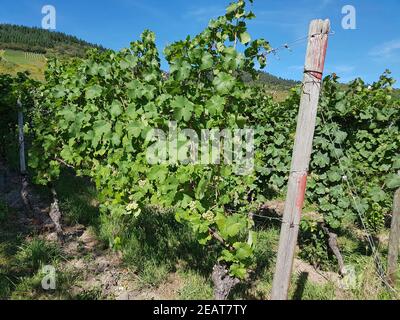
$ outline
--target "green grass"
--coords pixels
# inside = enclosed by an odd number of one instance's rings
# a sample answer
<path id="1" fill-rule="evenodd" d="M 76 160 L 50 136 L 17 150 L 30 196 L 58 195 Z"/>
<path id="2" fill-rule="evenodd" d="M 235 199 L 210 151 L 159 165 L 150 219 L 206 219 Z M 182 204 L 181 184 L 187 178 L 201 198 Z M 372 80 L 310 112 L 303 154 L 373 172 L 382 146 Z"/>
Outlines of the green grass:
<path id="1" fill-rule="evenodd" d="M 188 271 L 180 273 L 184 283 L 182 287 L 178 292 L 177 299 L 184 300 L 209 300 L 213 299 L 213 291 L 212 284 L 209 278 L 192 271 Z"/>
<path id="2" fill-rule="evenodd" d="M 62 270 L 62 272 L 56 269 L 56 286 L 55 290 L 44 290 L 41 283 L 45 274 L 41 270 L 30 276 L 21 277 L 11 293 L 9 298 L 13 300 L 69 300 L 73 299 L 80 300 L 84 300 L 83 295 L 89 296 L 88 292 L 83 292 L 75 296 L 71 294 L 71 287 L 79 280 L 80 274 L 76 272 Z M 94 298 L 94 295 L 90 296 Z"/>
<path id="3" fill-rule="evenodd" d="M 168 276 L 171 271 L 170 265 L 166 264 L 159 264 L 155 259 L 153 260 L 149 259 L 145 259 L 143 263 L 135 263 L 138 271 L 138 284 L 139 288 L 148 287 L 156 287 L 160 285 L 165 282 Z M 139 267 L 140 264 L 140 269 Z"/>
<path id="4" fill-rule="evenodd" d="M 293 277 L 291 291 L 289 294 L 289 298 L 295 300 L 335 300 L 336 294 L 335 289 L 335 285 L 329 282 L 325 284 L 318 284 L 308 281 L 306 274 L 303 273 Z"/>
<path id="5" fill-rule="evenodd" d="M 125 239 L 121 245 L 124 256 L 125 264 L 133 268 L 137 273 L 142 285 L 155 286 L 160 284 L 167 277 L 168 273 L 178 270 L 191 270 L 203 275 L 210 275 L 213 264 L 216 260 L 216 256 L 211 247 L 211 252 L 201 246 L 186 225 L 177 223 L 174 217 L 173 212 L 169 211 L 158 210 L 155 208 L 149 208 L 135 221 L 121 221 L 121 219 L 115 220 L 107 216 L 103 217 L 101 225 L 101 232 L 104 238 L 111 242 L 113 236 L 118 232 L 122 233 L 121 239 Z"/>
<path id="6" fill-rule="evenodd" d="M 18 251 L 15 257 L 18 264 L 30 270 L 34 271 L 39 269 L 42 265 L 55 263 L 59 259 L 61 258 L 61 253 L 60 249 L 57 245 L 53 243 L 47 242 L 41 239 L 35 239 L 26 242 L 18 248 Z"/>
<path id="7" fill-rule="evenodd" d="M 18 251 L 18 247 L 23 243 L 23 238 L 15 223 L 11 223 L 15 217 L 15 213 L 7 209 L 7 216 L 4 216 L 0 224 L 0 299 L 6 299 L 12 292 L 18 277 L 21 273 L 19 266 L 15 262 L 15 255 Z"/>
<path id="8" fill-rule="evenodd" d="M 1 227 L 0 232 L 2 235 L 0 245 L 0 299 L 25 299 L 45 293 L 41 287 L 41 280 L 43 279 L 42 266 L 47 265 L 57 266 L 61 256 L 59 247 L 55 244 L 44 241 L 36 238 L 29 240 L 24 240 L 24 236 L 19 233 L 17 229 L 10 229 L 6 235 L 4 231 Z"/>

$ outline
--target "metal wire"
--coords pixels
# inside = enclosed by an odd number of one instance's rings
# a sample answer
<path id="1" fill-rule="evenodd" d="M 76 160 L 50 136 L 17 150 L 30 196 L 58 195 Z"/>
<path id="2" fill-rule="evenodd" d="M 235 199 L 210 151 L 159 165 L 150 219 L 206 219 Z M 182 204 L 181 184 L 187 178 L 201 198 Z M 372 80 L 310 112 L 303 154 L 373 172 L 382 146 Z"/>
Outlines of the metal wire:
<path id="1" fill-rule="evenodd" d="M 288 43 L 285 43 L 277 47 L 266 51 L 265 55 L 273 54 L 276 55 L 278 51 L 283 50 L 293 51 L 291 49 L 295 47 L 303 44 L 308 41 L 310 37 L 314 37 L 314 36 L 322 34 L 323 33 L 315 33 L 317 34 L 313 34 L 310 36 L 308 35 L 292 41 Z M 329 35 L 333 35 L 336 33 L 333 31 L 329 33 Z"/>
<path id="2" fill-rule="evenodd" d="M 274 221 L 278 221 L 282 223 L 289 223 L 284 221 L 283 220 L 282 218 L 274 217 L 263 215 L 258 214 L 254 213 L 251 213 L 251 216 L 254 217 L 260 218 L 262 219 Z M 231 209 L 225 209 L 231 213 L 240 213 L 239 211 Z"/>
<path id="3" fill-rule="evenodd" d="M 253 213 L 252 216 L 265 219 L 267 220 L 271 220 L 278 221 L 283 223 L 283 219 L 282 218 L 274 217 L 267 216 L 256 214 Z"/>
<path id="4" fill-rule="evenodd" d="M 340 168 L 342 172 L 348 178 L 345 179 L 348 189 L 349 193 L 353 200 L 356 210 L 361 222 L 363 228 L 367 236 L 367 240 L 371 249 L 373 254 L 374 260 L 377 265 L 378 270 L 375 270 L 378 276 L 385 285 L 393 292 L 397 295 L 399 294 L 398 290 L 392 286 L 390 284 L 386 279 L 383 265 L 379 256 L 379 252 L 376 247 L 373 239 L 367 228 L 363 215 L 360 210 L 358 205 L 359 203 L 356 198 L 360 199 L 360 198 L 357 192 L 356 187 L 351 175 L 343 168 L 341 159 L 337 154 L 336 147 L 334 153 L 337 160 Z M 327 123 L 324 116 L 322 109 L 320 112 L 323 124 Z M 329 130 L 328 133 L 329 139 L 334 146 L 334 143 L 332 136 Z M 337 143 L 340 149 L 344 155 L 344 151 L 340 142 Z M 332 126 L 333 124 L 332 120 L 331 122 Z"/>

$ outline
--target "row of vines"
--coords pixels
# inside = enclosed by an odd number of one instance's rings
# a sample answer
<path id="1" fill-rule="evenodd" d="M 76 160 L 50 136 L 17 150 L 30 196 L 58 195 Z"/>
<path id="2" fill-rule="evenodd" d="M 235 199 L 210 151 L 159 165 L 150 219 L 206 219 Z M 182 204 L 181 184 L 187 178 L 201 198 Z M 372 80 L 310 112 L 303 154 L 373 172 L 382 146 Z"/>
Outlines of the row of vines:
<path id="1" fill-rule="evenodd" d="M 87 176 L 95 183 L 100 195 L 100 210 L 103 218 L 118 221 L 109 236 L 110 247 L 123 246 L 128 220 L 143 214 L 148 206 L 175 209 L 176 221 L 189 224 L 201 244 L 220 243 L 219 260 L 228 266 L 230 275 L 243 280 L 253 265 L 252 253 L 256 239 L 250 212 L 257 212 L 266 201 L 284 195 L 289 170 L 301 88 L 293 89 L 286 101 L 277 103 L 260 87 L 242 81 L 242 74 L 257 76 L 256 67 L 265 68 L 269 43 L 263 39 L 252 40 L 246 28 L 246 21 L 256 16 L 246 9 L 246 1 L 239 0 L 228 7 L 225 15 L 211 21 L 206 29 L 196 36 L 173 43 L 165 48 L 164 55 L 170 67 L 169 74 L 162 71 L 154 33 L 147 31 L 127 49 L 119 52 L 90 50 L 86 58 L 66 61 L 51 60 L 48 65 L 45 83 L 35 83 L 22 74 L 16 79 L 6 76 L 0 76 L 1 147 L 14 143 L 9 138 L 15 130 L 16 100 L 22 98 L 27 120 L 25 128 L 29 143 L 28 158 L 32 180 L 36 183 L 45 185 L 57 179 L 64 164 L 74 168 L 77 175 Z M 340 85 L 335 75 L 324 78 L 307 191 L 307 202 L 320 214 L 329 228 L 338 231 L 351 224 L 377 231 L 383 228 L 390 214 L 394 189 L 400 186 L 397 172 L 400 168 L 400 103 L 392 97 L 394 81 L 386 71 L 377 82 L 369 86 L 359 79 L 347 86 Z M 152 165 L 146 161 L 146 148 L 155 141 L 147 139 L 149 130 L 156 128 L 168 131 L 168 121 L 177 121 L 177 131 L 187 128 L 197 131 L 214 128 L 225 129 L 253 128 L 255 132 L 255 169 L 250 175 L 235 175 L 231 166 L 223 163 L 216 165 L 189 164 L 185 165 L 158 164 Z M 311 226 L 305 222 L 301 231 L 306 232 Z"/>

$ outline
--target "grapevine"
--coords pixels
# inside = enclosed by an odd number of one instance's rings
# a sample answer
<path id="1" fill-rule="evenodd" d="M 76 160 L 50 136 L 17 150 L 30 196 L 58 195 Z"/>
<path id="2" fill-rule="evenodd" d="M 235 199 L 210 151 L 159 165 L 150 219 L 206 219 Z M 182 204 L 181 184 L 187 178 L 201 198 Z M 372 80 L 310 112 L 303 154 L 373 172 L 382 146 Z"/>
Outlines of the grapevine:
<path id="1" fill-rule="evenodd" d="M 269 48 L 268 42 L 261 39 L 252 41 L 246 30 L 245 21 L 254 17 L 253 13 L 245 11 L 245 1 L 238 1 L 229 6 L 225 15 L 211 21 L 204 31 L 192 39 L 188 38 L 168 46 L 164 53 L 170 67 L 170 74 L 166 77 L 162 71 L 153 33 L 147 30 L 143 33 L 140 40 L 132 43 L 130 48 L 117 53 L 92 51 L 86 60 L 67 62 L 51 61 L 46 78 L 46 84 L 41 87 L 40 107 L 36 112 L 34 133 L 37 138 L 29 156 L 31 167 L 38 172 L 36 182 L 45 184 L 57 178 L 60 172 L 60 159 L 76 169 L 76 173 L 93 178 L 100 193 L 102 212 L 122 221 L 128 216 L 138 217 L 148 204 L 176 208 L 176 220 L 189 222 L 200 243 L 207 244 L 215 238 L 223 244 L 220 259 L 229 264 L 231 276 L 244 278 L 251 259 L 253 244 L 249 235 L 252 223 L 245 213 L 250 211 L 248 197 L 254 190 L 255 175 L 241 176 L 234 175 L 232 166 L 223 164 L 215 165 L 205 165 L 191 164 L 179 166 L 166 164 L 149 164 L 146 158 L 146 149 L 154 141 L 148 140 L 148 133 L 153 128 L 168 130 L 169 121 L 176 121 L 178 132 L 187 127 L 199 133 L 201 129 L 224 128 L 236 129 L 245 128 L 248 118 L 239 111 L 252 108 L 252 96 L 257 89 L 246 86 L 238 75 L 245 72 L 254 73 L 255 60 L 261 67 L 265 66 L 265 53 Z M 120 234 L 116 233 L 111 243 L 120 242 Z M 243 53 L 236 50 L 240 45 L 244 48 Z M 184 137 L 180 136 L 181 142 L 186 143 Z"/>

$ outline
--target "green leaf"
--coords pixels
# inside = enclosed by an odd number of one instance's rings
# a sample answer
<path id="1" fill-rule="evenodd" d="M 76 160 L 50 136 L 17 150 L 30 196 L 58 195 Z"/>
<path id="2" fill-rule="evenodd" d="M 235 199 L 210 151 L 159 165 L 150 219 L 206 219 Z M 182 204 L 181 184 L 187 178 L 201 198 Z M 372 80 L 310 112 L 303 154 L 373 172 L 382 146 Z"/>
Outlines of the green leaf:
<path id="1" fill-rule="evenodd" d="M 55 87 L 54 88 L 54 92 L 53 94 L 55 98 L 61 98 L 65 96 L 66 95 L 66 91 L 65 88 L 59 85 Z M 1 58 L 0 60 L 1 62 Z"/>
<path id="2" fill-rule="evenodd" d="M 235 263 L 230 266 L 230 271 L 231 275 L 240 279 L 244 279 L 245 278 L 247 273 L 246 269 L 244 265 L 240 263 Z"/>
<path id="3" fill-rule="evenodd" d="M 186 61 L 178 60 L 172 64 L 170 68 L 170 72 L 176 77 L 176 80 L 181 81 L 187 79 L 190 75 L 191 69 L 191 65 Z"/>
<path id="4" fill-rule="evenodd" d="M 340 181 L 342 177 L 341 176 L 337 171 L 329 171 L 327 174 L 327 176 L 329 180 L 329 181 L 334 182 Z"/>
<path id="5" fill-rule="evenodd" d="M 135 120 L 137 118 L 138 114 L 136 109 L 136 105 L 132 103 L 133 104 L 128 105 L 126 112 L 126 114 L 129 118 L 131 120 Z"/>
<path id="6" fill-rule="evenodd" d="M 245 260 L 251 257 L 252 255 L 252 248 L 246 243 L 237 242 L 233 244 L 233 246 L 236 250 L 235 255 L 238 260 Z"/>
<path id="7" fill-rule="evenodd" d="M 369 192 L 370 195 L 372 200 L 377 203 L 384 200 L 386 197 L 386 193 L 379 187 L 372 187 Z"/>
<path id="8" fill-rule="evenodd" d="M 317 167 L 323 168 L 327 166 L 329 164 L 330 160 L 328 155 L 320 152 L 318 152 L 314 157 L 313 161 L 314 165 L 319 166 Z"/>
<path id="9" fill-rule="evenodd" d="M 400 175 L 398 174 L 391 174 L 393 175 L 389 175 L 385 182 L 386 186 L 390 189 L 396 189 L 400 187 Z"/>
<path id="10" fill-rule="evenodd" d="M 212 238 L 212 236 L 207 232 L 200 232 L 202 233 L 198 233 L 197 237 L 198 243 L 202 245 L 206 245 Z"/>
<path id="11" fill-rule="evenodd" d="M 240 37 L 240 42 L 243 44 L 248 44 L 251 40 L 251 38 L 248 32 L 244 32 L 240 34 L 239 39 Z"/>
<path id="12" fill-rule="evenodd" d="M 335 138 L 334 142 L 340 144 L 344 142 L 347 137 L 347 133 L 343 131 L 337 130 L 335 133 Z"/>
<path id="13" fill-rule="evenodd" d="M 174 112 L 174 116 L 175 120 L 180 121 L 180 120 L 189 121 L 192 116 L 192 114 L 194 110 L 194 104 L 191 102 L 185 97 L 181 96 L 177 96 L 171 103 L 171 107 L 173 108 Z"/>
<path id="14" fill-rule="evenodd" d="M 87 99 L 94 99 L 101 96 L 102 92 L 102 87 L 98 85 L 93 85 L 95 86 L 92 86 L 87 89 L 86 88 L 85 97 Z"/>
<path id="15" fill-rule="evenodd" d="M 112 103 L 110 110 L 110 111 L 112 118 L 115 118 L 119 116 L 122 112 L 122 105 L 119 101 L 115 100 Z"/>
<path id="16" fill-rule="evenodd" d="M 117 133 L 113 133 L 111 141 L 112 141 L 113 145 L 118 146 L 120 145 L 121 141 L 120 137 Z"/>
<path id="17" fill-rule="evenodd" d="M 221 215 L 217 215 L 216 220 L 216 222 L 222 236 L 222 237 L 227 238 L 234 237 L 238 235 L 240 231 L 246 227 L 246 222 L 243 216 L 242 216 L 238 214 L 234 214 L 236 215 L 229 216 L 225 218 Z"/>
<path id="18" fill-rule="evenodd" d="M 337 110 L 341 113 L 345 112 L 346 110 L 346 105 L 345 101 L 339 101 L 335 106 Z"/>
<path id="19" fill-rule="evenodd" d="M 234 2 L 232 3 L 227 7 L 226 12 L 228 14 L 232 13 L 238 9 L 239 5 L 238 3 Z"/>
<path id="20" fill-rule="evenodd" d="M 156 166 L 152 166 L 147 176 L 149 180 L 153 180 L 164 181 L 168 172 L 168 169 L 164 166 L 158 165 L 154 165 Z"/>
<path id="21" fill-rule="evenodd" d="M 392 167 L 394 167 L 392 168 L 396 170 L 400 169 L 400 157 L 396 157 L 398 158 L 395 158 L 394 162 Z"/>
<path id="22" fill-rule="evenodd" d="M 67 123 L 67 124 L 75 120 L 76 109 L 74 108 L 65 108 L 60 111 L 59 110 L 59 115 L 63 117 Z M 65 129 L 67 128 L 66 126 Z"/>
<path id="23" fill-rule="evenodd" d="M 205 192 L 206 187 L 208 183 L 208 181 L 207 177 L 202 177 L 197 186 L 195 193 L 196 199 L 200 200 L 203 199 Z"/>
<path id="24" fill-rule="evenodd" d="M 213 84 L 217 91 L 221 94 L 225 94 L 229 93 L 232 89 L 235 83 L 235 79 L 230 75 L 224 72 L 220 72 L 213 80 Z"/>
<path id="25" fill-rule="evenodd" d="M 201 62 L 200 70 L 205 70 L 210 69 L 213 65 L 213 57 L 210 53 L 206 52 L 202 55 Z"/>
<path id="26" fill-rule="evenodd" d="M 232 252 L 231 252 L 228 250 L 224 249 L 221 253 L 221 257 L 218 259 L 221 260 L 228 262 L 232 262 L 235 261 L 235 257 Z"/>
<path id="27" fill-rule="evenodd" d="M 214 115 L 221 114 L 223 111 L 225 103 L 225 98 L 224 98 L 220 96 L 214 96 L 207 102 L 206 107 L 207 111 L 208 110 L 211 115 Z"/>
<path id="28" fill-rule="evenodd" d="M 133 121 L 128 124 L 127 130 L 129 134 L 135 138 L 137 138 L 141 135 L 142 131 L 142 126 L 140 122 L 138 121 Z"/>
<path id="29" fill-rule="evenodd" d="M 230 236 L 228 237 L 233 237 L 237 235 L 239 233 L 241 228 L 241 224 L 236 222 L 231 224 L 230 224 L 226 226 L 226 235 Z"/>
<path id="30" fill-rule="evenodd" d="M 184 209 L 186 209 L 193 200 L 189 195 L 185 194 L 183 194 L 183 198 L 180 203 L 180 207 Z"/>
<path id="31" fill-rule="evenodd" d="M 93 126 L 94 135 L 92 141 L 92 145 L 95 149 L 96 148 L 103 135 L 107 136 L 108 135 L 111 133 L 111 124 L 104 120 L 100 120 L 96 122 L 95 122 Z"/>

